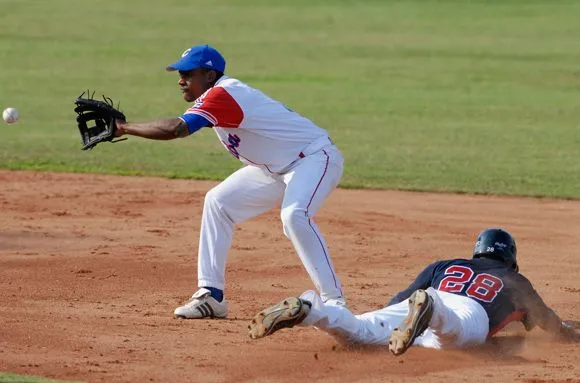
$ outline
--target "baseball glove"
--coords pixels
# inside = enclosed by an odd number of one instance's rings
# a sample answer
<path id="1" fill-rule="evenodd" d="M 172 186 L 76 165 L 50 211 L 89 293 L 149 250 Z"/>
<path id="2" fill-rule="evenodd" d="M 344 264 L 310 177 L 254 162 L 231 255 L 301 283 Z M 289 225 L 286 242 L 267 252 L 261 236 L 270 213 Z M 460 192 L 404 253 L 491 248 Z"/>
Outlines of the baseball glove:
<path id="1" fill-rule="evenodd" d="M 75 106 L 74 110 L 77 114 L 77 126 L 80 132 L 83 146 L 82 150 L 92 149 L 101 142 L 117 142 L 127 139 L 125 138 L 114 141 L 116 129 L 117 131 L 115 120 L 127 121 L 125 115 L 114 106 L 113 102 L 110 98 L 103 95 L 103 101 L 94 99 L 94 91 L 92 95 L 86 92 L 86 98 L 84 91 L 74 102 Z"/>

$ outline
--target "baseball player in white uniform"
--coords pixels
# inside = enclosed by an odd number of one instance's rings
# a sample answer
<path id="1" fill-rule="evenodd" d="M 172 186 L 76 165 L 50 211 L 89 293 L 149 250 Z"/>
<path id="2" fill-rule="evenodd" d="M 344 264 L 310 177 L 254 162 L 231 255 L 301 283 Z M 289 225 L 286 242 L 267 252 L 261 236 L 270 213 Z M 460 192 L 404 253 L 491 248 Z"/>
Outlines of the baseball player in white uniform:
<path id="1" fill-rule="evenodd" d="M 343 157 L 325 130 L 289 108 L 239 80 L 224 75 L 226 61 L 215 48 L 202 44 L 186 50 L 178 61 L 168 66 L 167 71 L 178 71 L 180 88 L 186 101 L 194 103 L 181 117 L 142 123 L 124 123 L 117 120 L 118 136 L 133 135 L 151 139 L 165 140 L 188 136 L 205 127 L 211 127 L 227 150 L 245 165 L 207 193 L 205 197 L 198 250 L 198 289 L 187 303 L 175 309 L 174 316 L 181 318 L 224 318 L 227 314 L 227 303 L 224 297 L 226 259 L 230 248 L 235 225 L 276 207 L 280 207 L 284 233 L 290 240 L 324 302 L 344 305 L 341 283 L 334 269 L 325 240 L 313 218 L 331 192 L 337 187 L 343 172 Z"/>
<path id="2" fill-rule="evenodd" d="M 255 340 L 287 327 L 312 325 L 328 333 L 344 344 L 364 344 L 387 345 L 393 354 L 401 355 L 412 345 L 438 349 L 447 348 L 461 348 L 481 345 L 512 321 L 521 321 L 528 331 L 537 326 L 566 341 L 579 342 L 580 336 L 571 325 L 561 320 L 543 301 L 527 278 L 520 274 L 516 258 L 516 243 L 512 236 L 502 229 L 492 228 L 481 232 L 476 242 L 472 259 L 455 259 L 436 262 L 426 267 L 409 286 L 394 297 L 385 308 L 356 316 L 344 306 L 326 305 L 314 291 L 307 291 L 299 297 L 290 297 L 258 313 L 249 325 L 249 336 Z"/>

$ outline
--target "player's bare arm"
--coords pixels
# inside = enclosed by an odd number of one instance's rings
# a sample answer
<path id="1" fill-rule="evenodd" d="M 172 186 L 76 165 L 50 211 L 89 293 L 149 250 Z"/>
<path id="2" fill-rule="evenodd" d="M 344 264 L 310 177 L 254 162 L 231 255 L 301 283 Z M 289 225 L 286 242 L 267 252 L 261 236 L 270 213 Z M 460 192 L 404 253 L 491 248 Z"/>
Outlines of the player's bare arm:
<path id="1" fill-rule="evenodd" d="M 166 119 L 137 123 L 127 123 L 117 120 L 117 127 L 116 136 L 130 135 L 157 140 L 168 140 L 186 137 L 190 134 L 187 126 L 185 122 L 179 118 L 172 118 L 170 119 Z"/>

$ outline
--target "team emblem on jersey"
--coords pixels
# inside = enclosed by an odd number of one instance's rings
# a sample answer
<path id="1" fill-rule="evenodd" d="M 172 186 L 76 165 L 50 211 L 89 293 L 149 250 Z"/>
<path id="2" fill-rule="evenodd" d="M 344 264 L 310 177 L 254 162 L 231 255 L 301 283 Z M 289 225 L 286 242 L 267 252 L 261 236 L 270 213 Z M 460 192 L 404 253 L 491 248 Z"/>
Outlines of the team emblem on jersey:
<path id="1" fill-rule="evenodd" d="M 237 149 L 239 146 L 241 140 L 238 135 L 236 135 L 228 134 L 228 141 L 221 140 L 222 143 L 235 158 L 239 159 L 239 154 Z"/>
<path id="2" fill-rule="evenodd" d="M 204 94 L 195 100 L 193 105 L 192 108 L 198 108 L 202 106 L 205 98 L 205 95 L 208 93 L 204 93 Z"/>

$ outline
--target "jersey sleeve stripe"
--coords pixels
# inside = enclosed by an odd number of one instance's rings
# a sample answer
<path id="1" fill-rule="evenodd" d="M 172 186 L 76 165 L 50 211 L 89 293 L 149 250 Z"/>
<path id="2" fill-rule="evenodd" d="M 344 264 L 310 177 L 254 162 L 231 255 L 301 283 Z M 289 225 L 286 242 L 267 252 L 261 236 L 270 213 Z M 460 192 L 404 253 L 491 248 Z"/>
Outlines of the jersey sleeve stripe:
<path id="1" fill-rule="evenodd" d="M 196 114 L 201 116 L 205 118 L 215 126 L 219 123 L 218 122 L 216 118 L 210 113 L 206 111 L 200 109 L 194 108 L 190 108 L 184 113 L 187 114 Z"/>
<path id="2" fill-rule="evenodd" d="M 189 133 L 192 134 L 197 131 L 204 127 L 212 126 L 210 121 L 202 116 L 192 113 L 188 113 L 190 114 L 185 114 L 179 117 L 187 126 Z"/>

